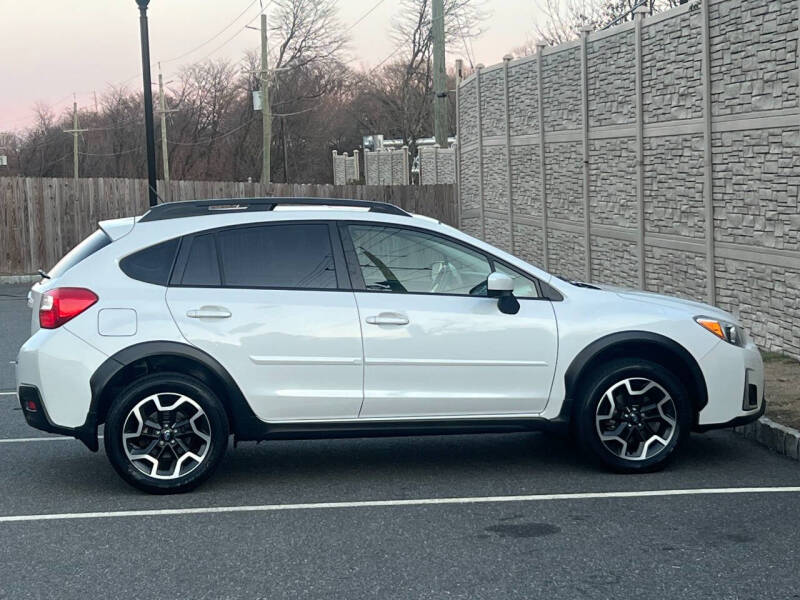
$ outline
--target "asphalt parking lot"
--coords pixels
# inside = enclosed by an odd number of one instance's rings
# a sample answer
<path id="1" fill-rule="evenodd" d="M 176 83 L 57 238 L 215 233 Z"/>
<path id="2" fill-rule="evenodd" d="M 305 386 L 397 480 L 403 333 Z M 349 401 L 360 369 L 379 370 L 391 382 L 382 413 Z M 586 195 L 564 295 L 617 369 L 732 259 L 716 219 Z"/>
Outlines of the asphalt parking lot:
<path id="1" fill-rule="evenodd" d="M 0 547 L 0 598 L 487 598 L 800 598 L 797 541 L 800 537 L 800 466 L 726 431 L 693 436 L 684 451 L 665 472 L 642 476 L 612 475 L 587 464 L 564 438 L 540 434 L 275 442 L 232 447 L 214 478 L 189 495 L 153 497 L 130 488 L 117 477 L 101 451 L 95 455 L 75 440 L 50 437 L 26 426 L 13 391 L 13 371 L 8 364 L 27 335 L 30 320 L 22 286 L 0 286 Z"/>

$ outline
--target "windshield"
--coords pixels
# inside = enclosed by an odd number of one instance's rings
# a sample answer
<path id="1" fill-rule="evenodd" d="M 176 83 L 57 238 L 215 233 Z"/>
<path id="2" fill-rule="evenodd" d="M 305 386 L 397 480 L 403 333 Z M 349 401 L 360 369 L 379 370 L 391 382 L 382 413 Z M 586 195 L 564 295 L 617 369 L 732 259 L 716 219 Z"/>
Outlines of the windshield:
<path id="1" fill-rule="evenodd" d="M 99 229 L 86 238 L 61 258 L 58 262 L 47 274 L 50 278 L 56 278 L 62 275 L 68 270 L 92 254 L 111 243 L 111 239 L 101 230 Z"/>

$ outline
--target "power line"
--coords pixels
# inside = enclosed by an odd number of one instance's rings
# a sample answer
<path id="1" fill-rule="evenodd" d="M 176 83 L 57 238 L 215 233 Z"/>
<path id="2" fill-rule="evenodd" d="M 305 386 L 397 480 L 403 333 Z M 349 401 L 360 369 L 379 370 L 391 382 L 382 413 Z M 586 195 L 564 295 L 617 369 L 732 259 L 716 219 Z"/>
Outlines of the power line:
<path id="1" fill-rule="evenodd" d="M 183 142 L 168 140 L 168 143 L 180 146 L 191 146 L 207 144 L 226 137 L 245 127 L 254 121 L 257 117 L 253 117 L 235 128 L 221 134 L 193 142 Z"/>
<path id="2" fill-rule="evenodd" d="M 210 38 L 191 49 L 179 55 L 160 61 L 163 63 L 169 63 L 178 60 L 187 56 L 198 50 L 219 37 L 224 32 L 227 30 L 258 2 L 260 0 L 253 0 L 243 11 L 236 16 L 234 20 L 229 23 Z"/>
<path id="3" fill-rule="evenodd" d="M 199 58 L 196 62 L 209 57 L 228 44 L 245 30 L 251 24 L 262 15 L 267 7 L 271 4 L 273 0 L 267 0 L 256 15 L 246 23 L 231 36 L 224 41 L 223 43 Z"/>
<path id="4" fill-rule="evenodd" d="M 382 66 L 390 59 L 394 56 L 404 47 L 408 40 L 403 40 L 392 52 L 376 65 L 371 69 L 367 72 L 367 76 L 371 75 L 378 69 Z"/>
<path id="5" fill-rule="evenodd" d="M 353 23 L 342 32 L 342 34 L 348 33 L 366 18 L 373 12 L 382 4 L 387 0 L 378 0 L 369 10 L 364 13 Z"/>

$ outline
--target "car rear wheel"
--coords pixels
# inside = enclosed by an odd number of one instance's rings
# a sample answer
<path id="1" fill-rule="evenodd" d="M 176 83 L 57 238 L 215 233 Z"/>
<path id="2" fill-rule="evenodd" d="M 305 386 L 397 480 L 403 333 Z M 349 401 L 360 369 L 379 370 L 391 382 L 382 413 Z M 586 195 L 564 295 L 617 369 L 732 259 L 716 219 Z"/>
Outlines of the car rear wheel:
<path id="1" fill-rule="evenodd" d="M 138 489 L 157 494 L 188 492 L 208 478 L 221 460 L 228 443 L 228 425 L 225 410 L 216 395 L 199 380 L 177 373 L 159 373 L 148 376 L 129 385 L 112 405 L 107 417 L 104 438 L 106 452 L 113 466 L 123 479 Z"/>
<path id="2" fill-rule="evenodd" d="M 635 359 L 618 359 L 603 365 L 594 371 L 584 386 L 581 401 L 576 413 L 576 430 L 580 443 L 589 454 L 606 466 L 620 472 L 650 472 L 664 467 L 690 431 L 692 410 L 686 389 L 677 376 L 667 369 L 650 361 Z"/>

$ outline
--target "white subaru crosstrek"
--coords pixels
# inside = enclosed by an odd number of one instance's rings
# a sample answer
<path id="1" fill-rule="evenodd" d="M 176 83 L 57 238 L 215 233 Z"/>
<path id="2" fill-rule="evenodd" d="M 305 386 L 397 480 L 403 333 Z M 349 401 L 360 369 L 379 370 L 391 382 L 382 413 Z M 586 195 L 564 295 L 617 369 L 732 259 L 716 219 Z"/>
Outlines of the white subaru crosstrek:
<path id="1" fill-rule="evenodd" d="M 153 493 L 185 492 L 205 480 L 219 463 L 232 434 L 237 441 L 337 437 L 568 430 L 597 461 L 617 471 L 648 472 L 662 466 L 692 431 L 752 422 L 765 411 L 763 367 L 757 347 L 732 315 L 707 305 L 663 296 L 566 281 L 451 227 L 386 204 L 332 199 L 267 198 L 181 202 L 156 206 L 141 217 L 105 221 L 31 288 L 32 335 L 19 351 L 17 369 L 18 396 L 28 424 L 45 431 L 76 437 L 92 450 L 98 450 L 98 425 L 105 423 L 103 442 L 112 466 L 130 484 Z"/>

